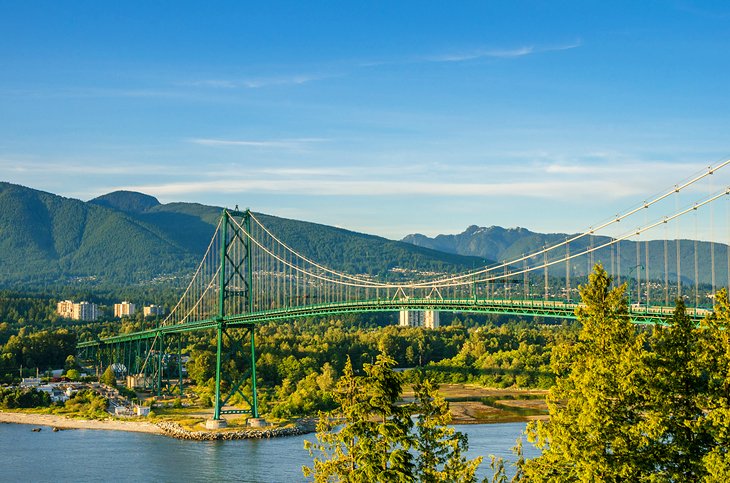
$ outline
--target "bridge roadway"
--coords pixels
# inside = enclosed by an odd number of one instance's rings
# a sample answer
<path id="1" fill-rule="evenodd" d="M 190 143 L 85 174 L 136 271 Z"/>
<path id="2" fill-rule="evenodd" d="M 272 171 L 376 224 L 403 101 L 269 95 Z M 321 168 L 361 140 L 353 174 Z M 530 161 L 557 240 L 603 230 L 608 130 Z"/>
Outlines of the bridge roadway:
<path id="1" fill-rule="evenodd" d="M 575 310 L 581 304 L 561 301 L 506 299 L 444 299 L 422 298 L 400 298 L 398 299 L 378 299 L 359 301 L 320 304 L 297 307 L 287 307 L 243 314 L 226 316 L 223 320 L 226 327 L 247 327 L 266 322 L 288 320 L 299 318 L 356 313 L 408 310 L 435 310 L 447 312 L 459 312 L 571 319 L 576 319 Z M 163 335 L 218 328 L 219 319 L 214 317 L 197 321 L 161 326 L 157 328 L 77 343 L 77 349 L 154 338 L 159 334 Z M 633 323 L 643 325 L 661 323 L 674 312 L 674 307 L 656 306 L 638 306 L 634 305 L 629 312 Z M 687 314 L 698 322 L 711 311 L 707 309 L 687 307 Z"/>

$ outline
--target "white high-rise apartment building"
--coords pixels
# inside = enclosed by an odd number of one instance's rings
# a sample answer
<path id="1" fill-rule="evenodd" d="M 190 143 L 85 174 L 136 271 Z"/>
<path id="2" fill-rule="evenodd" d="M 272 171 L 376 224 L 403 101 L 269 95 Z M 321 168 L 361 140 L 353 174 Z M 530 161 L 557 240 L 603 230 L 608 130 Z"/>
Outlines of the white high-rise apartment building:
<path id="1" fill-rule="evenodd" d="M 131 303 L 127 301 L 122 301 L 124 302 L 118 304 L 114 304 L 114 317 L 130 317 L 134 315 L 136 311 L 135 304 Z"/>
<path id="2" fill-rule="evenodd" d="M 438 328 L 440 324 L 439 312 L 434 310 L 419 311 L 407 310 L 401 310 L 399 317 L 399 326 L 422 327 L 433 329 Z"/>
<path id="3" fill-rule="evenodd" d="M 145 317 L 163 315 L 164 313 L 164 309 L 162 306 L 158 306 L 158 305 L 153 304 L 149 306 L 144 306 L 143 311 Z"/>
<path id="4" fill-rule="evenodd" d="M 90 321 L 94 321 L 98 319 L 99 313 L 98 308 L 96 304 L 83 301 L 79 303 L 75 303 L 69 300 L 58 302 L 57 307 L 57 312 L 62 317 L 75 320 Z"/>

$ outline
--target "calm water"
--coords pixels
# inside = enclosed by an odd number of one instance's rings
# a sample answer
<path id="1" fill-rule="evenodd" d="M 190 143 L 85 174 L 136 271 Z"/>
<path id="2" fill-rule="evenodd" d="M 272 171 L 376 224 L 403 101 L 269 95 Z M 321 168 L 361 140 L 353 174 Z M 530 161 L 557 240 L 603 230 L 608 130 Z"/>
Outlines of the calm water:
<path id="1" fill-rule="evenodd" d="M 300 467 L 311 464 L 311 459 L 302 446 L 305 439 L 314 440 L 314 434 L 302 436 L 264 440 L 247 440 L 220 442 L 200 442 L 182 441 L 151 434 L 90 430 L 68 430 L 53 433 L 47 426 L 39 433 L 31 432 L 32 425 L 0 424 L 0 481 L 180 481 L 218 481 L 281 482 L 304 481 Z M 457 426 L 458 430 L 468 434 L 470 445 L 469 457 L 493 454 L 511 459 L 510 449 L 525 427 L 525 423 L 506 423 L 502 424 Z M 489 472 L 487 460 L 480 468 L 480 476 L 485 476 Z M 527 447 L 526 456 L 535 456 L 535 451 Z"/>

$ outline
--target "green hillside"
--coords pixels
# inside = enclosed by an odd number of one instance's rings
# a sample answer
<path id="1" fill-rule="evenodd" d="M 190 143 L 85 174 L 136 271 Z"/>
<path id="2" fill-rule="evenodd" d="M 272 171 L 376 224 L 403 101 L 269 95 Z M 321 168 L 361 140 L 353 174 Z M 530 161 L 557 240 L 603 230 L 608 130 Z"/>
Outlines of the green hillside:
<path id="1" fill-rule="evenodd" d="M 192 272 L 202 256 L 215 229 L 222 208 L 190 203 L 161 204 L 153 197 L 139 193 L 122 191 L 111 193 L 86 202 L 7 183 L 0 184 L 0 287 L 12 288 L 77 283 L 104 285 L 138 284 L 160 279 L 180 283 Z M 355 273 L 385 274 L 394 267 L 432 271 L 455 272 L 483 264 L 484 259 L 440 252 L 431 249 L 327 226 L 260 214 L 256 216 L 273 232 L 297 251 L 333 268 Z"/>

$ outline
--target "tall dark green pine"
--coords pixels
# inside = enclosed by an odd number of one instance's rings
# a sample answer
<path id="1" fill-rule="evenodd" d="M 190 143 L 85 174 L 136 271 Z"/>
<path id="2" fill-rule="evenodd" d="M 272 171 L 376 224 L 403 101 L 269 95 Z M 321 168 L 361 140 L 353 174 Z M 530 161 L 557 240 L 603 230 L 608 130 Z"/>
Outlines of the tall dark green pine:
<path id="1" fill-rule="evenodd" d="M 710 434 L 712 449 L 704 458 L 705 468 L 707 475 L 705 481 L 718 483 L 730 481 L 730 303 L 727 290 L 723 289 L 716 294 L 714 313 L 702 324 L 700 353 L 702 366 L 708 378 L 708 388 L 701 404 L 705 412 L 705 421 L 704 428 Z"/>
<path id="2" fill-rule="evenodd" d="M 699 331 L 692 320 L 687 314 L 684 302 L 680 299 L 677 303 L 673 316 L 669 319 L 667 327 L 656 326 L 651 338 L 651 349 L 648 361 L 649 373 L 649 386 L 647 406 L 647 435 L 651 436 L 654 446 L 653 451 L 657 477 L 664 481 L 699 481 L 705 474 L 702 458 L 709 451 L 711 442 L 708 433 L 702 426 L 704 414 L 700 399 L 707 389 L 707 378 L 700 365 L 700 342 Z"/>
<path id="3" fill-rule="evenodd" d="M 362 445 L 361 452 L 357 461 L 358 467 L 357 472 L 364 477 L 363 481 L 378 482 L 404 482 L 413 481 L 413 456 L 409 451 L 415 442 L 411 431 L 412 425 L 409 408 L 405 406 L 397 405 L 402 391 L 403 378 L 401 374 L 394 371 L 395 360 L 385 354 L 378 354 L 375 364 L 365 365 L 364 394 L 371 417 L 360 423 L 361 433 L 358 437 Z"/>
<path id="4" fill-rule="evenodd" d="M 415 449 L 417 454 L 415 474 L 416 480 L 424 483 L 455 482 L 475 482 L 475 472 L 481 461 L 481 457 L 471 460 L 467 460 L 464 454 L 468 449 L 468 439 L 466 435 L 456 431 L 453 427 L 448 426 L 451 421 L 451 414 L 447 403 L 437 392 L 438 386 L 427 380 L 418 379 L 414 385 L 414 412 L 418 414 L 416 422 L 416 434 Z"/>
<path id="5" fill-rule="evenodd" d="M 366 376 L 354 377 L 349 357 L 342 377 L 338 382 L 334 397 L 340 408 L 334 415 L 321 414 L 317 434 L 317 443 L 306 441 L 305 446 L 315 458 L 313 467 L 303 467 L 305 476 L 313 477 L 316 482 L 342 481 L 353 482 L 413 482 L 413 456 L 409 451 L 414 445 L 409 407 L 397 405 L 402 389 L 402 376 L 393 370 L 395 361 L 381 353 L 374 364 L 365 366 Z M 341 428 L 337 431 L 330 416 L 334 417 Z"/>
<path id="6" fill-rule="evenodd" d="M 579 288 L 583 303 L 576 313 L 582 328 L 577 343 L 556 348 L 553 354 L 553 369 L 557 375 L 556 383 L 548 395 L 550 422 L 530 424 L 528 438 L 544 451 L 541 456 L 524 462 L 524 476 L 530 481 L 642 481 L 651 471 L 652 464 L 645 429 L 644 407 L 645 377 L 644 337 L 637 334 L 629 319 L 627 303 L 624 295 L 625 285 L 612 289 L 610 277 L 599 263 L 589 278 L 589 283 Z"/>

